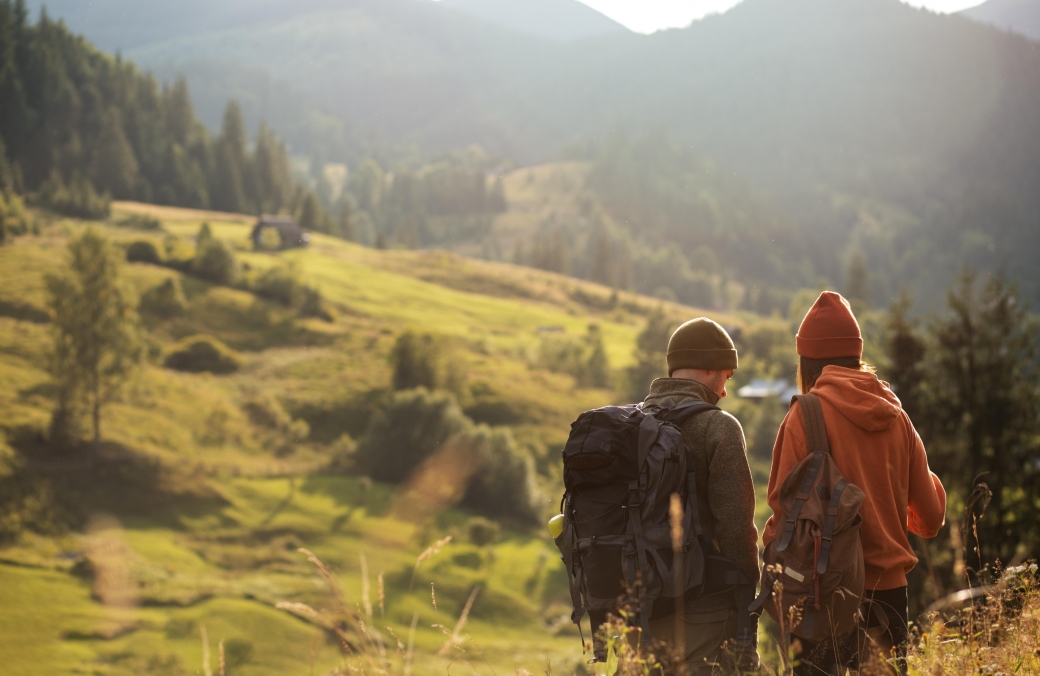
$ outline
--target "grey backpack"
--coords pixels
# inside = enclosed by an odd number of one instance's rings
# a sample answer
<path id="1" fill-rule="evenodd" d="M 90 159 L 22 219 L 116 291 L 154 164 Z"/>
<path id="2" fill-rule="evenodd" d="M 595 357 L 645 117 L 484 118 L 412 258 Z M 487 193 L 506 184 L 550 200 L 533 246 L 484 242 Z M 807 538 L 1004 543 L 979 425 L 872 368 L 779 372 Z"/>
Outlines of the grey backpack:
<path id="1" fill-rule="evenodd" d="M 567 570 L 573 609 L 571 618 L 578 626 L 587 612 L 594 636 L 609 612 L 618 613 L 620 603 L 626 596 L 636 603 L 629 621 L 642 627 L 644 640 L 649 640 L 648 620 L 675 612 L 675 597 L 717 592 L 749 582 L 729 560 L 713 555 L 712 522 L 706 532 L 698 512 L 695 473 L 688 464 L 686 449 L 678 424 L 687 417 L 718 408 L 694 399 L 670 410 L 639 405 L 603 407 L 582 413 L 573 424 L 563 452 L 565 494 L 562 509 L 565 519 L 562 533 L 555 539 Z M 677 493 L 684 507 L 682 556 L 673 556 L 669 511 L 672 495 Z M 602 646 L 596 641 L 596 658 L 603 659 Z M 676 576 L 672 562 L 681 561 L 682 570 Z"/>

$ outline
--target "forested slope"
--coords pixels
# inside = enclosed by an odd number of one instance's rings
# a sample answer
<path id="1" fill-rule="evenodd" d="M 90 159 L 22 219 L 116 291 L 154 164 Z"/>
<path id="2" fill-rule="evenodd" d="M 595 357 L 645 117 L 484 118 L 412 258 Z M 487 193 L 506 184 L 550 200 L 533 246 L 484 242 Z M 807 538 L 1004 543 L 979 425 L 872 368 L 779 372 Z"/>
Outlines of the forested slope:
<path id="1" fill-rule="evenodd" d="M 986 270 L 1003 269 L 1020 282 L 1033 300 L 1040 298 L 1040 282 L 1030 261 L 1038 246 L 1036 185 L 1040 178 L 1040 54 L 1035 43 L 956 16 L 941 16 L 890 0 L 768 2 L 748 0 L 723 15 L 647 37 L 623 33 L 562 45 L 491 26 L 433 3 L 357 0 L 347 3 L 206 3 L 193 24 L 150 5 L 108 0 L 88 11 L 59 3 L 53 9 L 110 47 L 115 35 L 135 35 L 124 52 L 169 76 L 183 68 L 205 93 L 207 116 L 214 125 L 225 93 L 234 88 L 249 104 L 246 117 L 254 124 L 261 108 L 269 118 L 313 120 L 292 131 L 297 150 L 325 161 L 345 160 L 352 168 L 371 155 L 388 171 L 403 161 L 414 171 L 440 150 L 478 142 L 492 156 L 524 163 L 552 158 L 566 142 L 582 142 L 581 160 L 604 154 L 612 133 L 638 140 L 650 128 L 672 140 L 673 150 L 622 154 L 625 167 L 599 174 L 609 214 L 637 240 L 653 245 L 676 238 L 688 260 L 699 246 L 709 246 L 744 280 L 779 293 L 769 305 L 783 309 L 796 288 L 823 279 L 833 286 L 843 285 L 851 259 L 861 256 L 873 274 L 873 300 L 887 303 L 904 284 L 932 308 L 965 260 Z M 721 218 L 706 219 L 690 191 L 722 206 L 734 201 L 670 158 L 678 149 L 690 156 L 681 165 L 711 163 L 751 188 L 748 214 L 726 205 Z M 712 223 L 755 222 L 747 266 L 712 234 Z M 269 90 L 291 81 L 286 96 L 270 97 Z"/>

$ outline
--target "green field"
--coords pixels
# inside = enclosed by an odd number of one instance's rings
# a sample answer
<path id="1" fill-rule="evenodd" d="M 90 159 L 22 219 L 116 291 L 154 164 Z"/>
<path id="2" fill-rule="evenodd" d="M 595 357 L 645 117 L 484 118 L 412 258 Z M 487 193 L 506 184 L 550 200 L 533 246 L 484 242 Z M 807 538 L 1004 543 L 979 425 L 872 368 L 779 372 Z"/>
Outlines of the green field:
<path id="1" fill-rule="evenodd" d="M 240 217 L 122 204 L 100 229 L 120 246 L 143 238 L 160 246 L 171 237 L 189 247 L 204 218 L 252 274 L 291 262 L 304 281 L 320 290 L 332 321 L 305 318 L 241 289 L 211 285 L 167 267 L 127 263 L 122 274 L 138 295 L 174 276 L 182 283 L 189 307 L 183 316 L 162 320 L 144 315 L 151 357 L 120 400 L 108 407 L 103 422 L 105 461 L 78 467 L 74 458 L 47 459 L 44 440 L 55 396 L 47 365 L 50 337 L 43 276 L 63 266 L 65 243 L 86 224 L 38 214 L 39 234 L 21 236 L 0 249 L 0 454 L 4 476 L 25 471 L 77 512 L 53 519 L 44 507 L 7 515 L 11 536 L 0 550 L 0 664 L 11 674 L 204 674 L 202 632 L 208 635 L 212 669 L 216 670 L 218 642 L 225 641 L 229 674 L 326 674 L 343 660 L 322 618 L 335 604 L 329 585 L 297 549 L 308 548 L 332 569 L 349 605 L 358 608 L 398 671 L 403 660 L 394 635 L 407 644 L 412 617 L 416 617 L 414 673 L 438 673 L 448 667 L 482 673 L 542 669 L 548 659 L 557 674 L 584 670 L 578 635 L 569 621 L 565 583 L 556 551 L 543 529 L 505 524 L 495 542 L 474 544 L 468 533 L 471 515 L 455 508 L 417 509 L 404 490 L 341 472 L 332 461 L 364 433 L 368 418 L 390 391 L 389 351 L 399 333 L 409 329 L 435 334 L 447 344 L 456 397 L 475 421 L 507 425 L 536 460 L 548 516 L 560 491 L 556 455 L 572 419 L 582 410 L 620 400 L 619 390 L 580 388 L 573 377 L 537 366 L 538 347 L 544 335 L 581 337 L 592 322 L 600 327 L 610 367 L 617 378 L 632 361 L 635 339 L 656 307 L 680 321 L 699 312 L 537 270 L 432 251 L 379 251 L 317 235 L 309 248 L 278 254 L 254 253 L 248 245 L 249 221 Z M 188 374 L 162 368 L 162 357 L 179 339 L 201 333 L 215 336 L 242 355 L 243 367 L 232 375 Z M 248 405 L 258 398 L 274 398 L 292 418 L 308 422 L 309 436 L 290 444 L 249 417 Z M 459 654 L 452 659 L 437 656 L 472 590 L 478 587 Z M 161 231 L 141 231 L 117 225 L 128 211 L 147 211 L 162 219 Z M 454 540 L 415 571 L 416 558 L 430 543 L 450 535 Z M 276 607 L 279 602 L 306 603 L 320 614 L 316 619 Z M 365 611 L 361 557 L 367 561 L 370 616 Z M 731 325 L 755 323 L 750 317 L 717 317 Z M 378 577 L 385 581 L 385 605 L 379 609 Z"/>

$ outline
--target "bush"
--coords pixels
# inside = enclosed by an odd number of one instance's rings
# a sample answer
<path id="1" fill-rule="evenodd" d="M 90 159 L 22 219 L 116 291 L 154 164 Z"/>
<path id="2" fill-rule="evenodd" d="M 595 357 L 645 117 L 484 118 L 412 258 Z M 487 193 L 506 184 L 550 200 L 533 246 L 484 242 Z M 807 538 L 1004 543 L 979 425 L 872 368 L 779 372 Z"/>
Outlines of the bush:
<path id="1" fill-rule="evenodd" d="M 564 336 L 545 336 L 540 343 L 537 361 L 539 367 L 555 372 L 572 375 L 580 387 L 593 387 L 602 388 L 609 387 L 611 375 L 600 328 L 594 324 L 589 324 L 585 337 L 579 338 Z"/>
<path id="2" fill-rule="evenodd" d="M 387 408 L 374 416 L 355 453 L 356 469 L 376 481 L 401 482 L 424 460 L 432 455 L 450 438 L 470 431 L 473 426 L 471 421 L 464 415 L 454 398 L 443 392 L 430 392 L 422 388 L 397 393 Z"/>
<path id="3" fill-rule="evenodd" d="M 531 458 L 518 448 L 509 429 L 493 429 L 480 425 L 471 434 L 478 454 L 479 470 L 474 475 L 462 500 L 463 505 L 484 515 L 510 518 L 529 523 L 535 522 L 538 516 L 537 503 L 538 490 L 534 480 L 535 473 Z"/>
<path id="4" fill-rule="evenodd" d="M 56 169 L 41 186 L 37 196 L 37 201 L 42 206 L 64 215 L 88 219 L 97 219 L 109 217 L 111 199 L 107 193 L 99 195 L 89 180 L 77 175 L 67 187 L 59 173 Z"/>
<path id="5" fill-rule="evenodd" d="M 294 307 L 297 299 L 299 280 L 294 268 L 290 266 L 275 266 L 263 272 L 256 280 L 253 285 L 253 290 L 256 295 L 289 307 Z"/>
<path id="6" fill-rule="evenodd" d="M 431 392 L 420 388 L 397 393 L 388 407 L 374 416 L 355 453 L 355 469 L 375 480 L 398 483 L 408 478 L 418 466 L 450 443 L 460 453 L 453 461 L 469 465 L 458 468 L 459 474 L 469 475 L 468 485 L 461 496 L 463 505 L 488 516 L 507 517 L 532 523 L 537 515 L 537 491 L 531 459 L 517 447 L 511 433 L 507 430 L 474 425 L 462 412 L 452 396 L 443 392 Z"/>
<path id="7" fill-rule="evenodd" d="M 236 353 L 214 337 L 203 335 L 198 335 L 179 342 L 165 359 L 164 365 L 170 369 L 187 372 L 210 372 L 216 374 L 225 374 L 235 372 L 241 365 L 241 359 Z"/>
<path id="8" fill-rule="evenodd" d="M 183 238 L 168 233 L 164 238 L 163 245 L 164 257 L 166 266 L 189 274 L 192 270 L 192 264 L 195 254 L 195 250 L 188 241 Z"/>
<path id="9" fill-rule="evenodd" d="M 322 318 L 330 322 L 331 316 L 325 309 L 320 291 L 303 283 L 292 265 L 273 267 L 263 272 L 253 284 L 253 290 L 257 295 L 297 310 L 301 316 Z"/>
<path id="10" fill-rule="evenodd" d="M 157 231 L 162 229 L 162 222 L 156 218 L 141 214 L 132 214 L 120 220 L 118 225 L 139 230 L 148 231 Z"/>
<path id="11" fill-rule="evenodd" d="M 128 262 L 139 262 L 153 264 L 157 265 L 162 263 L 162 257 L 158 248 L 153 242 L 145 240 L 132 242 L 128 247 L 126 253 L 126 258 Z"/>
<path id="12" fill-rule="evenodd" d="M 407 331 L 400 335 L 391 351 L 390 359 L 393 370 L 393 387 L 398 390 L 406 390 L 418 387 L 424 387 L 432 390 L 442 385 L 442 352 L 438 343 L 431 334 L 418 334 L 411 331 Z"/>
<path id="13" fill-rule="evenodd" d="M 196 276 L 216 284 L 225 285 L 232 285 L 238 277 L 238 265 L 233 253 L 220 240 L 208 239 L 198 251 L 192 262 L 192 271 Z"/>
<path id="14" fill-rule="evenodd" d="M 16 194 L 6 194 L 0 190 L 0 245 L 2 245 L 9 236 L 25 234 L 28 229 L 28 223 L 22 201 Z"/>
<path id="15" fill-rule="evenodd" d="M 275 397 L 269 394 L 264 394 L 248 399 L 242 407 L 253 424 L 270 429 L 282 431 L 287 430 L 292 423 L 292 418 Z"/>
<path id="16" fill-rule="evenodd" d="M 180 282 L 177 278 L 169 278 L 161 284 L 145 292 L 142 296 L 139 307 L 141 311 L 166 319 L 182 315 L 188 310 L 188 304 L 183 292 Z"/>
<path id="17" fill-rule="evenodd" d="M 253 656 L 254 651 L 254 647 L 252 642 L 246 639 L 236 638 L 231 638 L 225 642 L 224 647 L 226 666 L 232 669 L 250 662 Z"/>
<path id="18" fill-rule="evenodd" d="M 466 525 L 466 532 L 468 539 L 472 544 L 483 547 L 494 542 L 499 538 L 501 529 L 498 523 L 483 517 L 474 517 L 469 519 Z"/>

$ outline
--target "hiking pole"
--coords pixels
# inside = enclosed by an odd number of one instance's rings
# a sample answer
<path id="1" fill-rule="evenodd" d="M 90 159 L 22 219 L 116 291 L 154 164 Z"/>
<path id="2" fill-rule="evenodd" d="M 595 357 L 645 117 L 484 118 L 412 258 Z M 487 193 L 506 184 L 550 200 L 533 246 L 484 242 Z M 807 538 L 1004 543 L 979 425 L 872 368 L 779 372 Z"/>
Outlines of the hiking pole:
<path id="1" fill-rule="evenodd" d="M 683 512 L 682 499 L 674 492 L 671 496 L 669 512 L 673 553 L 673 588 L 675 592 L 675 627 L 674 650 L 677 661 L 675 673 L 681 676 L 685 676 L 685 644 L 683 550 Z"/>

